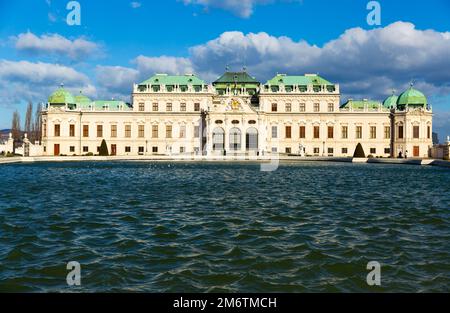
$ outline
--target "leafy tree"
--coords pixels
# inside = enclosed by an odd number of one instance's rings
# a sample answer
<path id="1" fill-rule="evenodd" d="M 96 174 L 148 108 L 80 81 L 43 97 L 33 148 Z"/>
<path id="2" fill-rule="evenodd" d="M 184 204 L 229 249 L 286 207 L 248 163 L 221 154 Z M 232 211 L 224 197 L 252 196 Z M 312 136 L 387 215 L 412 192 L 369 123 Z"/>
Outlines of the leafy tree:
<path id="1" fill-rule="evenodd" d="M 99 156 L 109 156 L 108 148 L 105 140 L 103 139 L 101 143 L 101 145 L 99 151 Z"/>
<path id="2" fill-rule="evenodd" d="M 353 157 L 356 158 L 365 158 L 365 154 L 362 146 L 359 142 L 358 145 L 356 147 Z"/>

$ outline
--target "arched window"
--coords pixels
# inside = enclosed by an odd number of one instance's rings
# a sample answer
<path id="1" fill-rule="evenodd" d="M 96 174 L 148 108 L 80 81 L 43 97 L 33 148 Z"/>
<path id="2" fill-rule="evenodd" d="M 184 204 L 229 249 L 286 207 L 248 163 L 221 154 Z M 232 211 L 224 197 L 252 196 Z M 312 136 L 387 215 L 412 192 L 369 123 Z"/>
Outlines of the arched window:
<path id="1" fill-rule="evenodd" d="M 219 151 L 224 149 L 224 137 L 225 133 L 222 127 L 216 127 L 213 131 L 213 150 L 217 151 L 217 150 Z"/>
<path id="2" fill-rule="evenodd" d="M 258 150 L 258 132 L 256 128 L 252 127 L 248 129 L 246 133 L 246 149 L 249 150 Z"/>
<path id="3" fill-rule="evenodd" d="M 241 131 L 240 129 L 235 127 L 231 129 L 229 135 L 229 139 L 230 143 L 229 144 L 230 150 L 240 150 L 241 148 Z"/>

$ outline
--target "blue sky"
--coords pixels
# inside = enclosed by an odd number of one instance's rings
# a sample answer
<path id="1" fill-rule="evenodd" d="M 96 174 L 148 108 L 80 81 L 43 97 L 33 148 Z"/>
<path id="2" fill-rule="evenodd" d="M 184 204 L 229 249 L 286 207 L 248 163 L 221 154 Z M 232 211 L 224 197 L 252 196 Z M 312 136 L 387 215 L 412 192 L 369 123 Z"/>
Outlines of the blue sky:
<path id="1" fill-rule="evenodd" d="M 146 78 L 156 72 L 180 73 L 193 72 L 209 81 L 221 74 L 227 64 L 237 70 L 246 65 L 250 73 L 263 81 L 278 72 L 301 74 L 308 72 L 317 72 L 340 85 L 344 97 L 383 99 L 393 88 L 400 92 L 407 87 L 411 79 L 429 98 L 436 113 L 435 127 L 441 136 L 450 135 L 450 3 L 445 0 L 413 1 L 395 0 L 378 1 L 381 5 L 381 26 L 369 26 L 366 21 L 368 1 L 356 0 L 223 0 L 103 1 L 78 1 L 81 5 L 81 26 L 70 26 L 66 24 L 67 0 L 0 0 L 0 128 L 9 128 L 12 112 L 17 108 L 23 112 L 26 101 L 45 101 L 49 93 L 62 82 L 74 92 L 81 90 L 93 98 L 129 98 L 132 83 Z"/>

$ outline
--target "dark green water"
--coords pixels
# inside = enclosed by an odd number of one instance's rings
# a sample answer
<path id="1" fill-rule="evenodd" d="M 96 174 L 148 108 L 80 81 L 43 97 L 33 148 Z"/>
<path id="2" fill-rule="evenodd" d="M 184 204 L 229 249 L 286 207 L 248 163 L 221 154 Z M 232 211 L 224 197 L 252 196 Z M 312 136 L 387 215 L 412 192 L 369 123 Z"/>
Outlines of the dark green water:
<path id="1" fill-rule="evenodd" d="M 55 163 L 0 166 L 0 291 L 62 292 L 83 291 L 216 292 L 403 292 L 450 292 L 450 171 L 444 168 L 390 165 L 323 163 L 283 164 L 276 172 L 260 172 L 258 164 L 136 163 L 93 163 Z M 66 283 L 66 263 L 77 260 L 81 265 L 81 287 L 68 287 Z M 369 261 L 381 262 L 381 287 L 371 287 L 366 284 L 366 266 Z"/>

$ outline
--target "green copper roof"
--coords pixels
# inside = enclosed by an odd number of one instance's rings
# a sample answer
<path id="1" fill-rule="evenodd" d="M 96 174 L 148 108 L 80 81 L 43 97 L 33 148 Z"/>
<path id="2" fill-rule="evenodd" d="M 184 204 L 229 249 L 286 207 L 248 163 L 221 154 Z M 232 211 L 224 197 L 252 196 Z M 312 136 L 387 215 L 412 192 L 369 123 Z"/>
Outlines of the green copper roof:
<path id="1" fill-rule="evenodd" d="M 241 84 L 252 84 L 259 85 L 260 83 L 255 78 L 250 76 L 247 72 L 229 72 L 227 71 L 220 77 L 215 81 L 214 80 L 213 85 L 220 84 L 232 84 L 236 83 Z"/>
<path id="2" fill-rule="evenodd" d="M 49 98 L 48 99 L 48 103 L 53 104 L 74 104 L 76 103 L 75 99 L 72 94 L 68 91 L 67 91 L 62 87 L 61 87 L 51 94 Z"/>
<path id="3" fill-rule="evenodd" d="M 75 95 L 75 100 L 77 104 L 89 103 L 93 101 L 87 97 L 88 96 L 83 95 L 81 91 L 80 90 L 80 94 L 76 96 Z"/>
<path id="4" fill-rule="evenodd" d="M 394 95 L 392 95 L 383 101 L 383 106 L 390 109 L 392 108 L 396 108 L 396 105 L 398 100 L 398 96 Z"/>
<path id="5" fill-rule="evenodd" d="M 319 76 L 320 75 L 311 74 L 300 76 L 290 76 L 282 74 L 277 74 L 277 75 L 268 81 L 267 80 L 266 85 L 283 85 L 281 84 L 288 85 L 333 85 L 332 83 Z"/>
<path id="6" fill-rule="evenodd" d="M 205 82 L 194 75 L 174 75 L 160 74 L 156 74 L 150 78 L 140 83 L 139 85 L 203 85 L 206 83 Z"/>
<path id="7" fill-rule="evenodd" d="M 428 104 L 427 99 L 423 93 L 415 89 L 411 86 L 411 87 L 400 95 L 397 102 L 397 105 L 401 106 L 410 105 L 421 105 L 425 106 Z"/>
<path id="8" fill-rule="evenodd" d="M 366 105 L 368 109 L 378 109 L 381 104 L 382 106 L 382 103 L 377 101 L 367 100 L 348 100 L 347 102 L 340 106 L 342 107 L 339 108 L 350 108 L 358 110 L 363 110 Z"/>
<path id="9" fill-rule="evenodd" d="M 94 108 L 96 110 L 104 110 L 106 106 L 107 108 L 108 106 L 108 110 L 120 110 L 121 107 L 125 110 L 129 108 L 127 104 L 123 101 L 115 100 L 97 100 L 93 102 Z"/>

